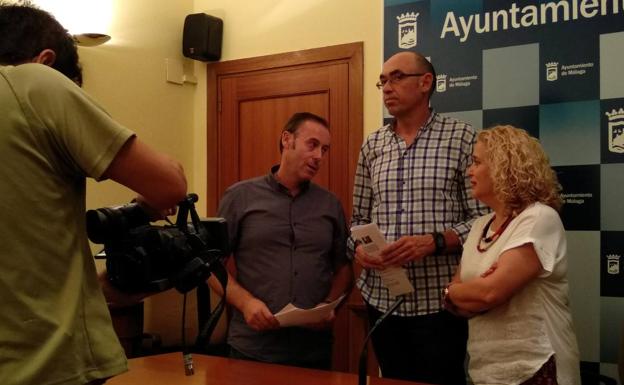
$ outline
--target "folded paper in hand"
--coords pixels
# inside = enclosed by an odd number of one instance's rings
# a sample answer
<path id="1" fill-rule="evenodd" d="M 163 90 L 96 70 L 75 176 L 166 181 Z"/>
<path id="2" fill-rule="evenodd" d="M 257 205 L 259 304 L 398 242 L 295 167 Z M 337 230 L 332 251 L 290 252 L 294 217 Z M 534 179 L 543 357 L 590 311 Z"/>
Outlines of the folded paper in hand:
<path id="1" fill-rule="evenodd" d="M 280 324 L 281 327 L 295 326 L 320 322 L 328 318 L 332 310 L 336 308 L 340 302 L 345 298 L 344 293 L 341 297 L 329 303 L 322 303 L 311 309 L 301 309 L 290 303 L 274 315 Z"/>
<path id="2" fill-rule="evenodd" d="M 358 242 L 366 253 L 373 257 L 379 257 L 380 252 L 387 244 L 383 235 L 375 223 L 355 226 L 351 228 L 351 234 L 355 241 Z M 378 271 L 384 285 L 389 291 L 391 296 L 395 297 L 403 294 L 412 293 L 414 289 L 407 276 L 406 270 L 401 267 L 389 267 Z"/>

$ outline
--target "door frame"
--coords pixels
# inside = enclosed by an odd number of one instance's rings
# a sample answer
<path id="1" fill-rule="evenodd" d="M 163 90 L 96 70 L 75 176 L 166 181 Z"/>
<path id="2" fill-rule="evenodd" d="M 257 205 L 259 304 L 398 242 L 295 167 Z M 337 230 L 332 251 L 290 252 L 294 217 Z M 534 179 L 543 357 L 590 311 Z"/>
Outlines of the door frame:
<path id="1" fill-rule="evenodd" d="M 348 101 L 348 130 L 349 134 L 348 145 L 348 167 L 349 189 L 352 193 L 356 166 L 363 137 L 363 42 L 345 44 L 263 56 L 208 64 L 207 69 L 207 199 L 207 213 L 210 217 L 216 214 L 219 199 L 218 182 L 219 158 L 219 139 L 218 135 L 220 102 L 219 78 L 224 76 L 265 71 L 280 68 L 321 65 L 325 63 L 338 62 L 348 63 L 349 78 L 348 83 L 349 96 Z M 345 207 L 347 218 L 351 213 L 351 201 Z"/>

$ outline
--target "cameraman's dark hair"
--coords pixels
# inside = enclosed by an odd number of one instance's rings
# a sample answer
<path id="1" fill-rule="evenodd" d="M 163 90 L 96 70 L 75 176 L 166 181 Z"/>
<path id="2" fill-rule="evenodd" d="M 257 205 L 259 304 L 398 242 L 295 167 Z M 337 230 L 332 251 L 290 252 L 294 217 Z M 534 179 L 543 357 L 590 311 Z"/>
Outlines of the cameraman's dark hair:
<path id="1" fill-rule="evenodd" d="M 47 12 L 38 8 L 27 0 L 20 1 L 16 4 L 0 0 L 0 64 L 9 65 L 16 65 L 28 62 L 41 53 L 44 49 L 52 49 L 57 56 L 51 67 L 62 73 L 80 86 L 82 85 L 82 70 L 79 63 L 77 49 L 73 38 L 55 18 Z"/>
<path id="2" fill-rule="evenodd" d="M 319 116 L 309 112 L 300 112 L 293 114 L 282 130 L 282 132 L 288 132 L 296 136 L 299 128 L 303 123 L 307 121 L 311 121 L 319 124 L 323 126 L 329 130 L 329 125 L 327 121 L 323 118 Z M 280 135 L 279 145 L 280 153 L 284 152 L 283 151 L 283 146 Z"/>

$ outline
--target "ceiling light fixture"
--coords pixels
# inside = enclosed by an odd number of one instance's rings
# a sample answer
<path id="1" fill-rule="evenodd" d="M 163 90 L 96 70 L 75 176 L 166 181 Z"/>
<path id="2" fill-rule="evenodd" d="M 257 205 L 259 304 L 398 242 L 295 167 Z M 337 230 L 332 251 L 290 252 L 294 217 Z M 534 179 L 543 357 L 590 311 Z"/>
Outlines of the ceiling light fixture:
<path id="1" fill-rule="evenodd" d="M 105 43 L 111 39 L 109 35 L 97 33 L 83 33 L 81 34 L 76 34 L 72 35 L 74 40 L 78 46 L 88 47 L 97 46 Z"/>

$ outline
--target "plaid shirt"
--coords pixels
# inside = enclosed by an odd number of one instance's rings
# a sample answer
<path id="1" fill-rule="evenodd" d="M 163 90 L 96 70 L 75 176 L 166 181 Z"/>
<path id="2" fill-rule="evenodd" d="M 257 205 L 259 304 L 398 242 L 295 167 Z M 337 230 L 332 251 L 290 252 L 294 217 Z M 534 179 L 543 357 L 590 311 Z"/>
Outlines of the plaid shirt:
<path id="1" fill-rule="evenodd" d="M 472 198 L 470 182 L 465 172 L 471 161 L 472 150 L 476 137 L 476 131 L 469 125 L 454 119 L 442 116 L 432 111 L 431 115 L 410 147 L 394 132 L 393 125 L 387 125 L 370 135 L 362 146 L 356 171 L 353 199 L 352 226 L 375 222 L 390 243 L 403 236 L 439 232 L 452 229 L 463 243 L 475 218 L 486 213 L 488 209 Z M 400 306 L 395 314 L 406 316 L 430 314 L 441 310 L 441 291 L 453 276 L 459 261 L 460 254 L 428 256 L 419 261 L 409 262 L 405 267 L 415 292 L 406 296 L 406 301 Z M 377 271 L 373 269 L 364 269 L 357 282 L 365 301 L 382 312 L 386 311 L 394 300 L 383 285 Z M 349 251 L 353 256 L 353 240 L 349 239 Z"/>

